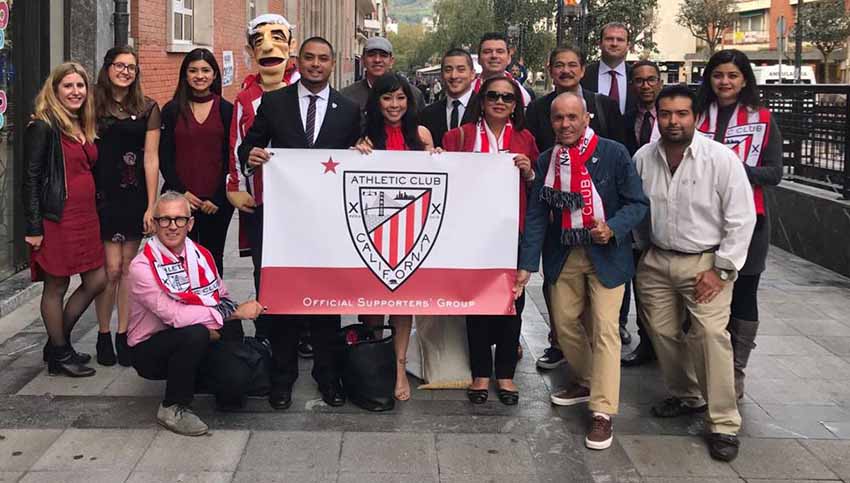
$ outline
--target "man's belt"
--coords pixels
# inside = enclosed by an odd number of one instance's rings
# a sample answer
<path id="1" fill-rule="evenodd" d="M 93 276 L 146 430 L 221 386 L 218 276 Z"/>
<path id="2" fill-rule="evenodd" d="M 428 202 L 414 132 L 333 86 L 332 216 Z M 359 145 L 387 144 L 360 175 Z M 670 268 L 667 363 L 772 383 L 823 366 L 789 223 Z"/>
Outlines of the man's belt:
<path id="1" fill-rule="evenodd" d="M 719 246 L 714 246 L 702 251 L 694 252 L 687 252 L 659 247 L 658 245 L 652 245 L 652 247 L 656 249 L 661 251 L 683 256 L 688 256 L 699 255 L 707 253 L 715 253 L 719 248 Z"/>

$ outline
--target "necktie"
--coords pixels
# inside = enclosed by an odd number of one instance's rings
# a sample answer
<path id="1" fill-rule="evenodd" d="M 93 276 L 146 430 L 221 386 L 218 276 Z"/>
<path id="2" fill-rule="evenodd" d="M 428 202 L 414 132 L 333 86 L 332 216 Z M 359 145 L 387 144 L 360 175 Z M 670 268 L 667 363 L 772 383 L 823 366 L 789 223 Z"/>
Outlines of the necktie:
<path id="1" fill-rule="evenodd" d="M 610 86 L 609 97 L 615 100 L 619 101 L 620 97 L 619 89 L 618 84 L 618 76 L 616 71 L 608 71 L 611 76 L 611 81 Z"/>
<path id="2" fill-rule="evenodd" d="M 640 128 L 639 139 L 639 147 L 649 143 L 651 138 L 652 129 L 653 121 L 651 113 L 647 110 L 644 115 L 642 123 Z"/>
<path id="3" fill-rule="evenodd" d="M 456 129 L 459 125 L 459 107 L 461 104 L 460 100 L 455 99 L 452 102 L 453 107 L 451 112 L 450 121 L 450 129 Z"/>
<path id="4" fill-rule="evenodd" d="M 319 96 L 315 95 L 309 95 L 310 101 L 307 112 L 306 123 L 306 136 L 309 148 L 313 148 L 314 144 L 315 123 L 316 115 L 316 103 Z"/>

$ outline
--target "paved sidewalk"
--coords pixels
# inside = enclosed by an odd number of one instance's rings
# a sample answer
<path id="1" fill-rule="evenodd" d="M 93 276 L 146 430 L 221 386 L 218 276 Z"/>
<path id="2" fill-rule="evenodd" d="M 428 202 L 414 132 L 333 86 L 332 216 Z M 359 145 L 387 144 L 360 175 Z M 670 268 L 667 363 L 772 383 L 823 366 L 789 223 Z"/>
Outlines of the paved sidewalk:
<path id="1" fill-rule="evenodd" d="M 631 481 L 671 482 L 762 481 L 850 481 L 850 280 L 773 248 L 761 292 L 762 326 L 748 376 L 747 394 L 740 407 L 744 420 L 741 455 L 731 465 L 711 460 L 700 437 L 704 426 L 700 419 L 658 420 L 650 416 L 649 405 L 665 395 L 656 366 L 623 369 L 620 415 L 615 418 L 615 444 L 606 452 L 591 452 L 582 445 L 588 419 L 585 407 L 555 408 L 548 403 L 549 390 L 566 382 L 565 370 L 541 375 L 533 364 L 546 345 L 546 315 L 538 278 L 533 281 L 523 323 L 524 356 L 515 379 L 522 393 L 518 407 L 501 406 L 494 394 L 483 407 L 469 404 L 463 391 L 413 391 L 413 398 L 389 413 L 369 414 L 352 405 L 332 409 L 322 402 L 303 359 L 291 410 L 273 412 L 264 399 L 251 400 L 245 412 L 217 413 L 209 397 L 198 397 L 194 407 L 213 429 L 207 437 L 185 438 L 159 429 L 154 419 L 163 383 L 141 380 L 132 369 L 98 367 L 97 376 L 79 380 L 47 376 L 40 358 L 44 335 L 36 299 L 0 319 L 0 481 L 78 481 L 83 482 L 376 481 L 506 482 Z M 231 254 L 227 259 L 227 282 L 238 299 L 252 292 L 250 263 Z M 93 353 L 97 330 L 92 309 L 79 322 L 77 348 Z"/>

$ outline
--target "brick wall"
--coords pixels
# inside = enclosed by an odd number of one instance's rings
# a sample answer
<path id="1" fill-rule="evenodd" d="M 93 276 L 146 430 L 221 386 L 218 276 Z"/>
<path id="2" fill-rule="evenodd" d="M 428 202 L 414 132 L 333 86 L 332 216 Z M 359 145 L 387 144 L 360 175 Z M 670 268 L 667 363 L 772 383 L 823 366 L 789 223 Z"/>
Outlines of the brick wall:
<path id="1" fill-rule="evenodd" d="M 131 36 L 140 56 L 140 63 L 142 70 L 142 84 L 145 94 L 156 100 L 161 106 L 171 99 L 177 83 L 180 65 L 185 54 L 167 52 L 166 48 L 169 41 L 169 34 L 167 30 L 167 16 L 171 14 L 167 3 L 172 0 L 144 0 L 131 3 Z M 246 0 L 210 0 L 213 4 L 214 32 L 212 49 L 221 67 L 222 63 L 222 51 L 233 51 L 235 72 L 233 84 L 223 89 L 224 98 L 232 101 L 238 92 L 242 79 L 249 73 L 254 70 L 245 54 L 245 29 L 248 23 Z M 284 0 L 268 0 L 269 12 L 282 13 Z"/>

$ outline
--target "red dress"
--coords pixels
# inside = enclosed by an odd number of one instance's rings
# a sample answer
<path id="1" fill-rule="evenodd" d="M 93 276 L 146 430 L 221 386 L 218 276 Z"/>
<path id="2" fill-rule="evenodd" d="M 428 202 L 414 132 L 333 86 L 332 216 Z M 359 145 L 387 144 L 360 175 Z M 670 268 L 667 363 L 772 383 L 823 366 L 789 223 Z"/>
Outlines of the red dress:
<path id="1" fill-rule="evenodd" d="M 54 276 L 68 276 L 89 271 L 104 265 L 104 251 L 100 236 L 100 227 L 95 202 L 95 185 L 92 171 L 98 155 L 96 146 L 92 143 L 82 144 L 62 134 L 61 144 L 65 165 L 66 192 L 67 196 L 60 221 L 56 222 L 44 219 L 43 224 L 44 237 L 40 249 L 31 253 L 31 273 L 33 281 L 41 280 L 44 272 Z"/>

